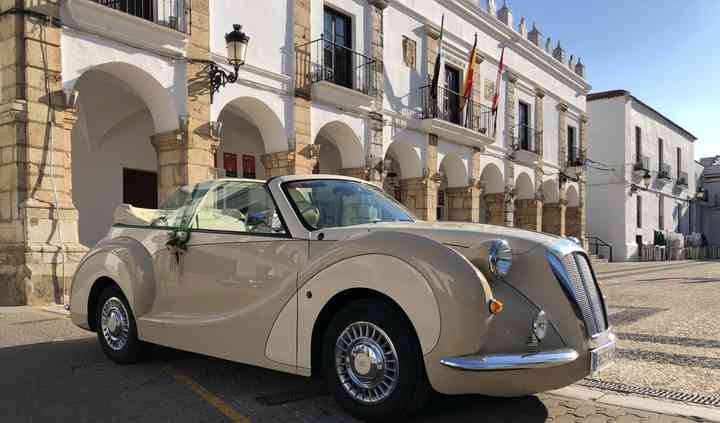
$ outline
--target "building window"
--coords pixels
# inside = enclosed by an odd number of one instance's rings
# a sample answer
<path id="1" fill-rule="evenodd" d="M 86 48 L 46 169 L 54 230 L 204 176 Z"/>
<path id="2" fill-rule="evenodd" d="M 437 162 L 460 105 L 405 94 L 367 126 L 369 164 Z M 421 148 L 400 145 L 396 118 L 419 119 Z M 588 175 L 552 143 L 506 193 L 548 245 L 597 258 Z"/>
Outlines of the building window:
<path id="1" fill-rule="evenodd" d="M 636 224 L 637 228 L 642 228 L 642 197 L 638 194 L 636 197 Z"/>
<path id="2" fill-rule="evenodd" d="M 567 151 L 568 163 L 572 164 L 576 163 L 579 159 L 579 151 L 577 141 L 577 129 L 572 126 L 567 126 Z"/>
<path id="3" fill-rule="evenodd" d="M 325 69 L 323 71 L 327 73 L 328 79 L 336 84 L 349 88 L 353 88 L 353 79 L 352 34 L 351 18 L 341 13 L 329 8 L 324 8 L 324 38 L 325 42 L 323 46 L 324 62 Z"/>
<path id="4" fill-rule="evenodd" d="M 238 171 L 237 154 L 231 153 L 223 153 L 223 166 L 225 173 L 225 177 L 237 177 Z"/>
<path id="5" fill-rule="evenodd" d="M 519 147 L 527 151 L 534 151 L 531 148 L 532 139 L 531 141 L 530 122 L 530 104 L 520 101 L 519 103 L 518 128 L 518 137 Z"/>
<path id="6" fill-rule="evenodd" d="M 664 143 L 662 139 L 658 139 L 658 171 L 662 173 L 662 169 L 664 161 Z"/>
<path id="7" fill-rule="evenodd" d="M 641 128 L 636 126 L 635 129 L 635 159 L 636 163 L 640 163 L 642 161 L 641 157 L 642 153 L 642 132 Z"/>
<path id="8" fill-rule="evenodd" d="M 412 69 L 415 69 L 416 65 L 416 41 L 409 38 L 405 36 L 402 37 L 403 60 L 406 65 Z"/>
<path id="9" fill-rule="evenodd" d="M 243 169 L 243 178 L 256 179 L 256 167 L 255 156 L 251 155 L 242 155 Z"/>
<path id="10" fill-rule="evenodd" d="M 460 70 L 454 67 L 446 65 L 445 68 L 445 83 L 444 106 L 445 120 L 457 124 L 461 124 L 460 109 L 460 100 L 461 72 Z"/>
<path id="11" fill-rule="evenodd" d="M 665 225 L 664 224 L 664 197 L 661 195 L 659 195 L 659 202 L 658 207 L 659 211 L 658 216 L 659 216 L 658 221 L 658 226 L 660 230 L 663 230 Z"/>

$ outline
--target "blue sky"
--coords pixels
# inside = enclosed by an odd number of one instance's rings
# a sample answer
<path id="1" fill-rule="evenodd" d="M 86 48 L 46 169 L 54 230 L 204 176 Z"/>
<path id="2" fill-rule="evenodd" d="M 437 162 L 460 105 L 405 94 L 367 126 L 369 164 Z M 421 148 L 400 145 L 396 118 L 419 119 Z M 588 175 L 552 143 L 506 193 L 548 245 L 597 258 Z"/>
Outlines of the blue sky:
<path id="1" fill-rule="evenodd" d="M 513 12 L 515 24 L 525 15 L 529 28 L 535 20 L 543 34 L 552 38 L 554 47 L 559 39 L 569 55 L 580 56 L 588 69 L 587 76 L 595 91 L 626 89 L 698 137 L 695 147 L 696 158 L 720 154 L 720 0 L 510 0 L 509 4 Z M 498 0 L 498 9 L 502 4 L 502 0 Z"/>

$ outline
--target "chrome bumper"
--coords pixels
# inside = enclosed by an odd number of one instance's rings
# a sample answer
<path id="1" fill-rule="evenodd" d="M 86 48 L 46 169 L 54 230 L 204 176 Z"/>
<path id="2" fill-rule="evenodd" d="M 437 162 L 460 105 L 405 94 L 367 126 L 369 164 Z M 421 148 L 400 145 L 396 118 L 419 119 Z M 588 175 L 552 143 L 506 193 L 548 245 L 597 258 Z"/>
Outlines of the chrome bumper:
<path id="1" fill-rule="evenodd" d="M 520 354 L 473 355 L 451 358 L 445 358 L 440 360 L 443 365 L 453 368 L 472 371 L 513 370 L 544 368 L 559 366 L 571 363 L 577 359 L 580 355 L 574 349 L 559 349 L 550 351 Z"/>

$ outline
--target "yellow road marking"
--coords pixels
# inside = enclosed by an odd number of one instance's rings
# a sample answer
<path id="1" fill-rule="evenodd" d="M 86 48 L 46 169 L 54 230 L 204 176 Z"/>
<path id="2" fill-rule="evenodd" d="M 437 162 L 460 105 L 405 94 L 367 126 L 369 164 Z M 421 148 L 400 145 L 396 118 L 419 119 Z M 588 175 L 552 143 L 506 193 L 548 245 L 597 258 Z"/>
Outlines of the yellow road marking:
<path id="1" fill-rule="evenodd" d="M 176 372 L 171 368 L 167 368 L 170 374 L 178 381 L 186 385 L 197 395 L 215 408 L 235 423 L 249 423 L 251 422 L 249 418 L 241 414 L 231 406 L 213 394 L 204 387 L 185 375 Z"/>

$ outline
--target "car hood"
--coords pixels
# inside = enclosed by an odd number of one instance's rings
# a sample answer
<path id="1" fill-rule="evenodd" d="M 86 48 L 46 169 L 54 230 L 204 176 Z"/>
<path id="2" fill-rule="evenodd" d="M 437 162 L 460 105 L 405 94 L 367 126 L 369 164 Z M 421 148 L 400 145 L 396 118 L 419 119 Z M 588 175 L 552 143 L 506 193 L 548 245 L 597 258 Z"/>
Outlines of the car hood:
<path id="1" fill-rule="evenodd" d="M 469 248 L 488 240 L 497 239 L 503 239 L 509 242 L 514 254 L 522 254 L 538 246 L 557 242 L 560 238 L 556 236 L 527 230 L 487 224 L 456 222 L 384 222 L 318 230 L 318 233 L 322 232 L 325 240 L 342 240 L 354 235 L 365 232 L 384 231 L 397 231 L 411 233 L 432 239 L 445 245 L 464 248 Z"/>

